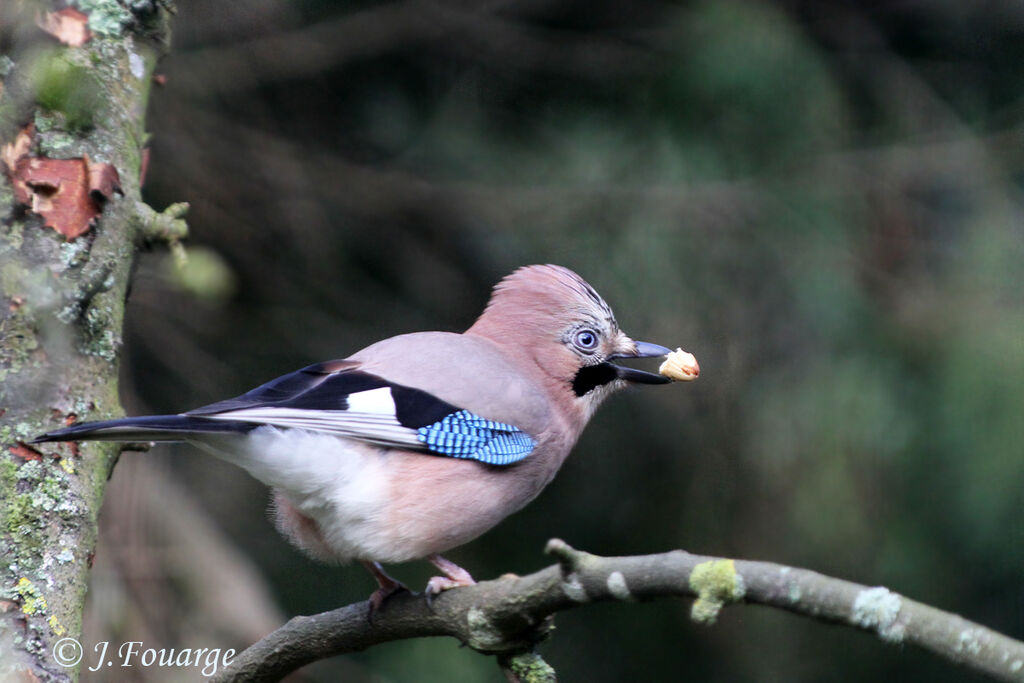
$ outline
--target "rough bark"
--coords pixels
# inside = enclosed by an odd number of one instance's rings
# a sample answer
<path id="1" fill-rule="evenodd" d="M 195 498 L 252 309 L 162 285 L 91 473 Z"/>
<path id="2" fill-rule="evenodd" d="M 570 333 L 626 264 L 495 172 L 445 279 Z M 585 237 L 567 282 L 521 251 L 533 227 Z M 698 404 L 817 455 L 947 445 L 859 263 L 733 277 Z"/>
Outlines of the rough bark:
<path id="1" fill-rule="evenodd" d="M 11 143 L 27 123 L 35 126 L 32 156 L 60 159 L 83 158 L 114 165 L 122 188 L 102 205 L 102 213 L 88 232 L 71 241 L 44 224 L 44 220 L 18 201 L 8 176 L 0 179 L 0 558 L 0 679 L 54 681 L 77 680 L 78 665 L 62 666 L 53 658 L 54 647 L 65 637 L 79 638 L 88 571 L 96 536 L 96 521 L 106 483 L 119 448 L 111 444 L 51 445 L 34 450 L 23 443 L 72 419 L 97 419 L 118 415 L 117 361 L 129 275 L 137 246 L 170 224 L 141 202 L 139 177 L 145 139 L 144 118 L 154 66 L 168 41 L 167 2 L 133 3 L 131 12 L 122 3 L 93 0 L 76 3 L 88 14 L 91 39 L 79 47 L 66 46 L 37 27 L 37 19 L 59 3 L 0 2 L 0 31 L 8 52 L 0 57 L 0 145 Z"/>

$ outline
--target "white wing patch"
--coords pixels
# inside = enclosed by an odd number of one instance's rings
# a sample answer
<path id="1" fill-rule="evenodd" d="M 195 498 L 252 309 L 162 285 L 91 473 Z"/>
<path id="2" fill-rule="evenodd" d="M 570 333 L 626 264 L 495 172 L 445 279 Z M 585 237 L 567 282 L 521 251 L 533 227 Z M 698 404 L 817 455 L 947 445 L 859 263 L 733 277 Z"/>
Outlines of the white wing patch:
<path id="1" fill-rule="evenodd" d="M 349 409 L 342 412 L 359 413 L 369 413 L 385 415 L 394 417 L 396 413 L 396 408 L 390 388 L 386 386 L 375 389 L 350 394 L 347 398 Z"/>
<path id="2" fill-rule="evenodd" d="M 209 419 L 231 420 L 331 433 L 386 446 L 423 448 L 423 444 L 415 430 L 401 425 L 395 417 L 395 405 L 389 386 L 353 393 L 348 396 L 349 410 L 323 410 L 261 406 L 230 411 L 204 416 Z"/>

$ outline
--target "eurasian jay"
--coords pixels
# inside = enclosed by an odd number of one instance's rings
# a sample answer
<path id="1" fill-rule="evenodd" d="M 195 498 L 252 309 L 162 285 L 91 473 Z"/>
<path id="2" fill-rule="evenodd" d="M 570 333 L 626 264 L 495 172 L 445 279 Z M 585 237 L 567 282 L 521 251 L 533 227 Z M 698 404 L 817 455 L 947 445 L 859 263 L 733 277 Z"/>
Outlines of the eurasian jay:
<path id="1" fill-rule="evenodd" d="M 438 554 L 474 539 L 532 500 L 554 477 L 596 408 L 607 396 L 630 383 L 661 384 L 671 381 L 663 376 L 611 364 L 614 359 L 664 356 L 669 348 L 632 340 L 621 331 L 609 306 L 583 278 L 562 266 L 538 265 L 519 268 L 497 284 L 483 313 L 465 333 L 419 332 L 381 340 L 347 358 L 315 364 L 273 380 L 242 395 L 180 414 L 134 417 L 79 424 L 41 435 L 34 442 L 93 440 L 122 441 L 185 441 L 241 467 L 272 488 L 276 526 L 291 542 L 316 559 L 332 561 L 360 560 L 379 582 L 370 602 L 374 610 L 402 585 L 385 574 L 380 563 L 428 558 L 445 575 L 429 579 L 427 595 L 474 582 L 468 572 Z"/>

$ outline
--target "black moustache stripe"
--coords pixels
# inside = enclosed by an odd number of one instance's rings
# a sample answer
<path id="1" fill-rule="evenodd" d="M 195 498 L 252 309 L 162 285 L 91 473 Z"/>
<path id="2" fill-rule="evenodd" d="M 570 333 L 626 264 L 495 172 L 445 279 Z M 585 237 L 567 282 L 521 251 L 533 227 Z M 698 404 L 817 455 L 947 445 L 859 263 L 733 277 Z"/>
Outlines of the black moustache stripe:
<path id="1" fill-rule="evenodd" d="M 610 383 L 618 378 L 618 373 L 616 368 L 606 363 L 602 363 L 596 365 L 588 366 L 581 368 L 577 373 L 573 380 L 572 385 L 573 390 L 576 396 L 583 396 L 596 388 Z"/>

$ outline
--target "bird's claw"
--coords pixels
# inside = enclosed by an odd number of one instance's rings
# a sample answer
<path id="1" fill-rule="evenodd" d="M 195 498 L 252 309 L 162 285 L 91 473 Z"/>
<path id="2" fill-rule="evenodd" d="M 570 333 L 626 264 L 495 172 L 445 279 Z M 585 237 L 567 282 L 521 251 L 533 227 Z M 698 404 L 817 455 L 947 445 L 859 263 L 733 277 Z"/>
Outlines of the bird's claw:
<path id="1" fill-rule="evenodd" d="M 379 563 L 370 561 L 363 561 L 364 566 L 370 571 L 378 583 L 378 589 L 373 592 L 369 598 L 369 608 L 367 616 L 368 622 L 372 624 L 375 614 L 382 606 L 385 601 L 393 595 L 402 591 L 411 592 L 404 584 L 386 574 Z"/>
<path id="2" fill-rule="evenodd" d="M 368 621 L 372 623 L 377 612 L 388 599 L 394 595 L 403 591 L 411 592 L 405 585 L 400 582 L 395 581 L 390 585 L 380 587 L 371 594 L 369 598 L 369 610 L 367 616 Z"/>
<path id="3" fill-rule="evenodd" d="M 434 598 L 444 591 L 458 587 L 475 585 L 476 581 L 465 569 L 439 555 L 435 554 L 426 558 L 446 575 L 444 576 L 435 576 L 429 579 L 425 589 L 425 596 L 428 607 L 432 606 Z"/>
<path id="4" fill-rule="evenodd" d="M 437 576 L 431 577 L 428 581 L 424 591 L 426 601 L 428 606 L 432 607 L 434 598 L 443 592 L 450 589 L 465 586 L 475 585 L 477 583 L 467 574 L 465 578 L 455 578 L 444 576 Z"/>

